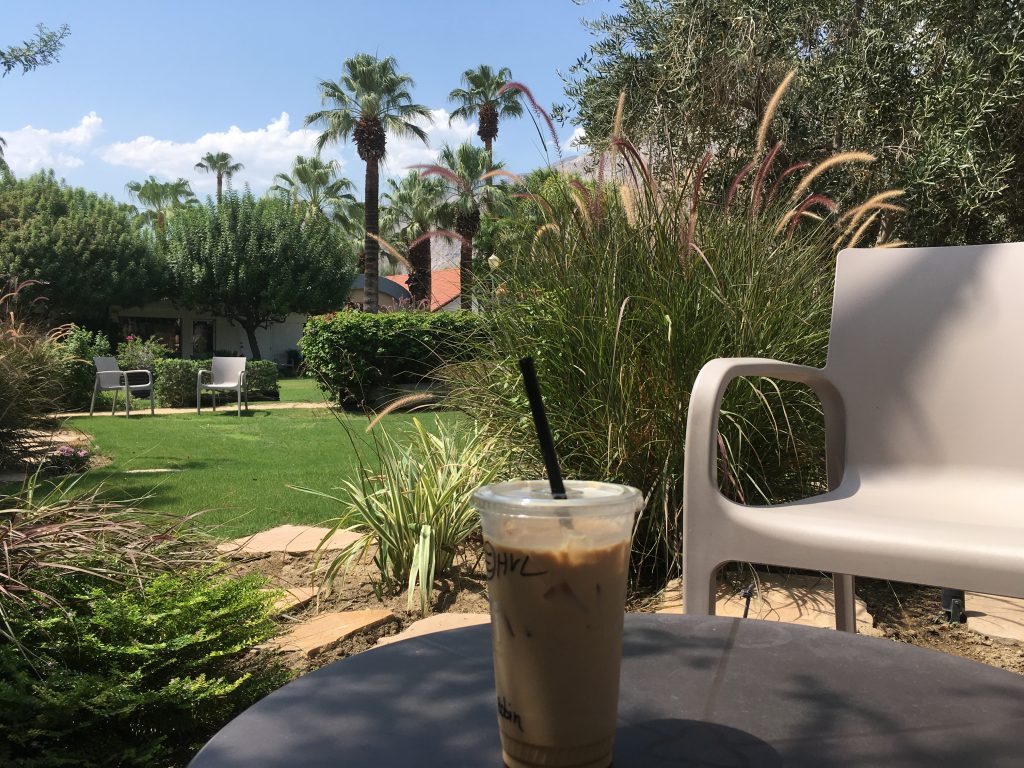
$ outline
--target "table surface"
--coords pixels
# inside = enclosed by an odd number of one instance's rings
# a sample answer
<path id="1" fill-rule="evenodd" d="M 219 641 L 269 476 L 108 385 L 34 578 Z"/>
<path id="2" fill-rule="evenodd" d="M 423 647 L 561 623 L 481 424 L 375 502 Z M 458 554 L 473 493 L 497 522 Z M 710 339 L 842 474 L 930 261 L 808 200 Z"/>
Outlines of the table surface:
<path id="1" fill-rule="evenodd" d="M 626 619 L 615 768 L 674 766 L 811 766 L 821 768 L 856 766 L 1024 766 L 1024 677 L 959 658 L 875 638 L 764 621 L 662 614 L 629 614 Z M 482 625 L 407 640 L 344 659 L 298 679 L 254 705 L 219 732 L 192 761 L 190 768 L 441 767 L 499 768 L 502 764 L 495 712 L 489 625 Z"/>

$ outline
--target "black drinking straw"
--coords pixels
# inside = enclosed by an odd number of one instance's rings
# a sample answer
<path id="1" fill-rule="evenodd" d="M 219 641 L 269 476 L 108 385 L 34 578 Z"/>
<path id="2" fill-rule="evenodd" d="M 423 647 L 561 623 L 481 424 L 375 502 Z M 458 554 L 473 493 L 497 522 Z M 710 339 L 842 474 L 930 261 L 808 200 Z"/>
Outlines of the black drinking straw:
<path id="1" fill-rule="evenodd" d="M 566 500 L 567 496 L 558 462 L 552 437 L 542 398 L 539 383 L 532 357 L 524 357 L 519 360 L 519 364 L 523 377 L 527 396 L 529 401 L 537 435 L 547 472 L 553 498 Z"/>

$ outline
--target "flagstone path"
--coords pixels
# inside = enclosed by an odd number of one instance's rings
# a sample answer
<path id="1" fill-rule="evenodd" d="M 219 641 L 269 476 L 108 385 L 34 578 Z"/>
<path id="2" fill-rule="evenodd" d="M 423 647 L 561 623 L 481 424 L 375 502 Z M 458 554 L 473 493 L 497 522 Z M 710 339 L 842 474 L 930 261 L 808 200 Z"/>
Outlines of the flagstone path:
<path id="1" fill-rule="evenodd" d="M 217 548 L 219 553 L 236 557 L 243 557 L 281 552 L 291 555 L 301 555 L 310 553 L 319 548 L 324 551 L 335 551 L 343 549 L 361 538 L 360 534 L 349 531 L 338 531 L 331 535 L 330 529 L 324 527 L 302 526 L 286 524 L 258 533 L 220 544 Z"/>

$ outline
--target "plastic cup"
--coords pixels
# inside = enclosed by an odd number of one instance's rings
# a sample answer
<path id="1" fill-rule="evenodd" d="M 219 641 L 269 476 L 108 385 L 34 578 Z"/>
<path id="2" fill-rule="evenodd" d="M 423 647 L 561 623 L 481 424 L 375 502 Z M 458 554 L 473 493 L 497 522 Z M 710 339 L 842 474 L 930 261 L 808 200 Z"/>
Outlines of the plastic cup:
<path id="1" fill-rule="evenodd" d="M 516 481 L 483 486 L 473 496 L 481 517 L 491 616 L 498 722 L 505 764 L 510 768 L 548 767 L 605 768 L 611 764 L 616 723 L 627 572 L 634 515 L 643 505 L 641 493 L 629 486 L 583 481 L 566 481 L 567 499 L 553 499 L 547 481 Z"/>

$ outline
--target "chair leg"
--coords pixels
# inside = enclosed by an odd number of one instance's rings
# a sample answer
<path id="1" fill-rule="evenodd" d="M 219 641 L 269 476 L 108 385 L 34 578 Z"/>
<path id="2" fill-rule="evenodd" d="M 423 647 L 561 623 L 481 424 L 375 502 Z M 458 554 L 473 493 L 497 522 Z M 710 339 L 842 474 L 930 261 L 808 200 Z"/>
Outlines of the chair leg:
<path id="1" fill-rule="evenodd" d="M 150 395 L 151 415 L 155 415 L 155 406 L 154 401 L 155 387 L 150 387 Z"/>
<path id="2" fill-rule="evenodd" d="M 247 386 L 244 390 L 244 397 L 245 409 L 247 413 L 248 411 L 248 395 Z"/>
<path id="3" fill-rule="evenodd" d="M 218 394 L 216 390 L 215 390 L 213 391 L 212 392 L 212 407 L 213 411 L 216 411 L 217 407 L 217 394 Z"/>
<path id="4" fill-rule="evenodd" d="M 240 387 L 237 391 L 237 414 L 240 418 L 241 412 L 242 392 Z"/>
<path id="5" fill-rule="evenodd" d="M 114 395 L 113 399 L 113 403 L 111 412 L 111 416 L 115 416 L 117 401 L 117 397 L 120 389 L 114 389 L 113 391 Z"/>
<path id="6" fill-rule="evenodd" d="M 94 408 L 98 389 L 99 383 L 99 379 L 97 376 L 97 380 L 94 384 L 94 389 L 92 395 L 90 406 L 90 410 L 89 415 L 92 416 L 94 415 Z"/>
<path id="7" fill-rule="evenodd" d="M 196 393 L 196 409 L 197 415 L 201 415 L 201 387 L 197 382 Z"/>
<path id="8" fill-rule="evenodd" d="M 718 567 L 697 561 L 688 563 L 684 567 L 684 576 L 682 588 L 682 594 L 683 612 L 687 614 L 702 615 L 715 615 L 715 592 Z"/>
<path id="9" fill-rule="evenodd" d="M 125 385 L 125 398 L 126 418 L 130 417 L 131 399 L 131 395 L 129 387 L 127 383 Z"/>
<path id="10" fill-rule="evenodd" d="M 845 574 L 833 573 L 836 620 L 836 630 L 856 633 L 855 583 L 854 576 Z"/>

